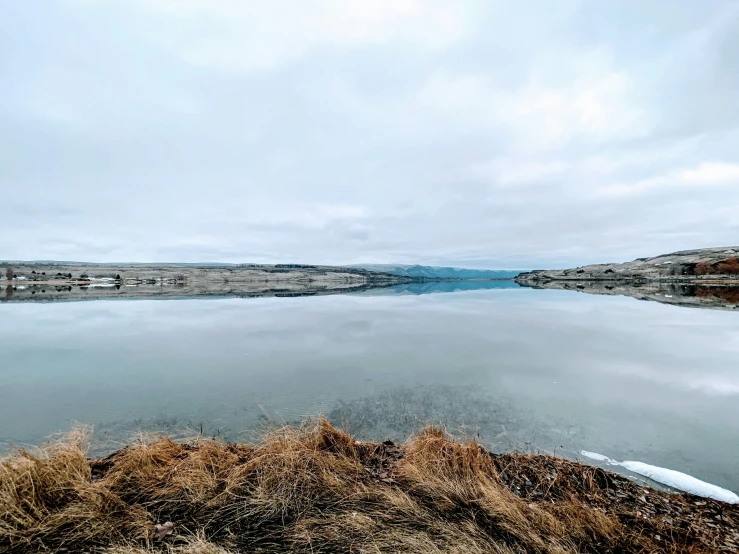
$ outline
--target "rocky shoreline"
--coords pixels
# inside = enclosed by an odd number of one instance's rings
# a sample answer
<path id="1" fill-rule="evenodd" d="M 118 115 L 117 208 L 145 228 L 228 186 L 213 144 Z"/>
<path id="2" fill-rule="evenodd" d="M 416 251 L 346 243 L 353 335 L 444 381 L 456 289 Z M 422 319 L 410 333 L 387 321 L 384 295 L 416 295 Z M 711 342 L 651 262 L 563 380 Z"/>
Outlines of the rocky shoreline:
<path id="1" fill-rule="evenodd" d="M 589 265 L 575 268 L 556 270 L 536 270 L 519 274 L 515 279 L 519 284 L 542 283 L 550 281 L 618 281 L 635 283 L 655 281 L 670 283 L 739 284 L 739 246 L 682 251 L 649 258 L 640 258 L 630 262 Z"/>

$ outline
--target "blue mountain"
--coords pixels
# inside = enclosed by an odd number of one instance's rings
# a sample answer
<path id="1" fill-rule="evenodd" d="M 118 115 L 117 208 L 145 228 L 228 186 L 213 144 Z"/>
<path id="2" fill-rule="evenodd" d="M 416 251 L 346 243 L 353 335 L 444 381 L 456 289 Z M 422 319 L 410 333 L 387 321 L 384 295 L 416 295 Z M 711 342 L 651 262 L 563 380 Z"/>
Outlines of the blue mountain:
<path id="1" fill-rule="evenodd" d="M 491 270 L 469 269 L 449 267 L 439 267 L 419 265 L 368 264 L 351 266 L 374 271 L 379 271 L 393 274 L 401 276 L 452 279 L 460 279 L 464 280 L 475 279 L 511 279 L 522 272 L 518 270 Z"/>

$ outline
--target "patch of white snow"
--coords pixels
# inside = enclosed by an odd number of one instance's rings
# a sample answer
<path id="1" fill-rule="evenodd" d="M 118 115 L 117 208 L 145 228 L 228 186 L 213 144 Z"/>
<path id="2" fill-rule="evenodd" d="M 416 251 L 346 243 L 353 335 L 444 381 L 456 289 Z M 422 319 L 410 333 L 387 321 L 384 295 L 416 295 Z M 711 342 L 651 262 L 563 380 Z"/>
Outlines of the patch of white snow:
<path id="1" fill-rule="evenodd" d="M 739 496 L 728 490 L 705 482 L 684 473 L 636 461 L 630 461 L 618 462 L 598 453 L 583 450 L 579 453 L 585 457 L 612 465 L 618 466 L 667 486 L 702 497 L 709 498 L 733 504 L 739 504 Z"/>
<path id="2" fill-rule="evenodd" d="M 739 504 L 739 496 L 732 492 L 712 484 L 707 483 L 696 478 L 681 472 L 647 464 L 636 461 L 624 461 L 620 465 L 628 470 L 673 488 L 687 492 L 695 495 L 722 501 L 733 504 Z"/>
<path id="3" fill-rule="evenodd" d="M 583 456 L 594 460 L 599 461 L 610 463 L 617 463 L 612 460 L 606 456 L 598 453 L 586 451 L 583 450 L 579 453 Z"/>

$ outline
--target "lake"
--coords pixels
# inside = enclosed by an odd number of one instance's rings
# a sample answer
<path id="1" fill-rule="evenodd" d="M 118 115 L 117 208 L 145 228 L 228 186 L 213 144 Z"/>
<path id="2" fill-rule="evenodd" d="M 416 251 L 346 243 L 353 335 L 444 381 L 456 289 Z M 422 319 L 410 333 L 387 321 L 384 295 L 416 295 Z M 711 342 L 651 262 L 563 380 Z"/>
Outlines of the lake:
<path id="1" fill-rule="evenodd" d="M 403 439 L 425 423 L 444 425 L 452 432 L 474 436 L 496 451 L 515 449 L 577 457 L 580 450 L 596 451 L 618 460 L 637 460 L 682 471 L 731 490 L 739 491 L 739 313 L 683 308 L 627 298 L 520 288 L 513 283 L 451 283 L 411 285 L 356 294 L 297 298 L 209 299 L 19 303 L 0 304 L 0 450 L 12 444 L 35 444 L 80 422 L 94 425 L 93 453 L 112 451 L 139 431 L 162 431 L 181 437 L 202 433 L 230 440 L 250 440 L 270 426 L 321 414 L 363 439 Z"/>

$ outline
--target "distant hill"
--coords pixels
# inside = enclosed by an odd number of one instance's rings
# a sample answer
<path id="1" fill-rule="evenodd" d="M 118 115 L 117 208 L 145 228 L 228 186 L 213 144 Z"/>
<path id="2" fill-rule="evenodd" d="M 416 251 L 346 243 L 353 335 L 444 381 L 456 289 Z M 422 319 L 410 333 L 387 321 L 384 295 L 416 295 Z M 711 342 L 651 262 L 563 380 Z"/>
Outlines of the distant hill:
<path id="1" fill-rule="evenodd" d="M 97 263 L 70 261 L 58 261 L 46 260 L 22 261 L 0 260 L 0 265 L 29 266 L 48 266 L 118 268 L 212 268 L 241 268 L 314 269 L 324 269 L 335 270 L 343 267 L 352 269 L 386 273 L 398 276 L 434 279 L 459 279 L 463 280 L 482 279 L 511 279 L 522 273 L 520 270 L 487 270 L 417 265 L 371 264 L 360 264 L 345 266 L 317 266 L 301 264 L 251 264 L 219 263 L 210 262 L 206 263 L 186 263 L 182 262 L 166 263 L 143 263 L 139 262 L 117 263 Z"/>
<path id="2" fill-rule="evenodd" d="M 368 264 L 363 265 L 355 265 L 351 267 L 389 273 L 401 276 L 415 277 L 461 279 L 511 279 L 521 273 L 521 271 L 513 270 L 487 270 L 469 269 L 449 267 L 440 267 L 417 265 Z"/>
<path id="3" fill-rule="evenodd" d="M 661 280 L 690 282 L 703 280 L 716 281 L 739 281 L 739 246 L 732 246 L 681 251 L 647 258 L 639 258 L 631 262 L 588 265 L 570 269 L 552 270 L 537 270 L 520 274 L 516 279 L 520 284 L 540 283 L 555 281 L 657 281 Z"/>

